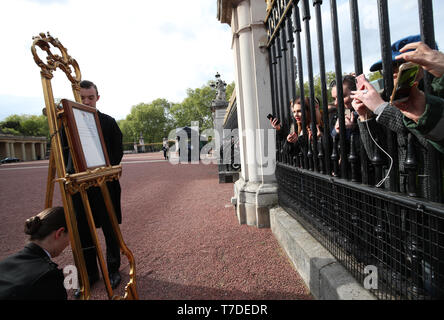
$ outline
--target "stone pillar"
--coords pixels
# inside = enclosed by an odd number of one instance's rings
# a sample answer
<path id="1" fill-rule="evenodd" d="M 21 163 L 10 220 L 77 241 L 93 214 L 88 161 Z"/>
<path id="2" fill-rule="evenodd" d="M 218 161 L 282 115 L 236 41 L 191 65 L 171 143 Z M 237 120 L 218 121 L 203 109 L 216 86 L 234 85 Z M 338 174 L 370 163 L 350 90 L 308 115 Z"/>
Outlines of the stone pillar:
<path id="1" fill-rule="evenodd" d="M 45 159 L 45 143 L 40 143 L 40 156 L 41 160 Z"/>
<path id="2" fill-rule="evenodd" d="M 15 157 L 15 149 L 14 142 L 10 142 L 10 153 L 11 157 Z"/>
<path id="3" fill-rule="evenodd" d="M 26 157 L 26 153 L 25 142 L 23 142 L 21 143 L 22 159 L 20 160 L 24 161 L 27 161 Z"/>
<path id="4" fill-rule="evenodd" d="M 266 29 L 263 22 L 266 15 L 266 1 L 250 1 L 218 0 L 218 16 L 222 23 L 231 23 L 233 35 L 232 47 L 234 55 L 236 92 L 238 106 L 237 110 L 239 133 L 241 172 L 239 180 L 234 184 L 234 196 L 231 202 L 236 203 L 236 212 L 239 222 L 260 227 L 270 227 L 269 209 L 277 204 L 277 186 L 275 176 L 275 133 L 266 117 L 268 113 L 272 113 L 271 104 L 270 74 L 268 67 L 268 54 L 264 46 L 267 41 Z"/>
<path id="5" fill-rule="evenodd" d="M 5 145 L 6 157 L 9 157 L 7 158 L 11 157 L 10 147 L 10 143 L 9 142 L 5 142 Z"/>
<path id="6" fill-rule="evenodd" d="M 32 153 L 31 158 L 32 160 L 36 160 L 35 144 L 36 143 L 32 142 L 31 147 L 31 155 Z"/>

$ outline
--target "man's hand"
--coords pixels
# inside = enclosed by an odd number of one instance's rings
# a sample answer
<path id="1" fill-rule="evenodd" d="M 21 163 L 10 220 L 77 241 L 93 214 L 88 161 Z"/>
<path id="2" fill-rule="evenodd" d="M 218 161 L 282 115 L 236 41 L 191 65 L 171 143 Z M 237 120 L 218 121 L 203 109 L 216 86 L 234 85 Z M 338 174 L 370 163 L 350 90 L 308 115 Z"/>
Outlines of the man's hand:
<path id="1" fill-rule="evenodd" d="M 380 95 L 370 83 L 364 78 L 363 83 L 365 89 L 363 90 L 352 91 L 351 98 L 358 100 L 353 106 L 360 116 L 364 114 L 363 107 L 367 107 L 370 111 L 374 112 L 378 106 L 379 106 L 385 102 Z"/>
<path id="2" fill-rule="evenodd" d="M 393 105 L 396 107 L 407 117 L 417 123 L 419 119 L 425 111 L 425 105 L 426 103 L 425 94 L 417 88 L 418 84 L 416 81 L 410 90 L 410 94 L 408 100 L 404 102 L 396 103 Z"/>
<path id="3" fill-rule="evenodd" d="M 401 59 L 421 65 L 422 67 L 436 77 L 441 77 L 444 73 L 444 54 L 436 50 L 431 49 L 429 46 L 422 42 L 409 43 L 400 50 L 401 54 L 396 57 L 397 60 Z M 413 51 L 405 52 L 408 50 L 415 50 Z"/>
<path id="4" fill-rule="evenodd" d="M 353 100 L 352 105 L 353 109 L 358 113 L 360 121 L 364 121 L 369 119 L 372 115 L 374 113 L 367 108 L 363 102 L 356 98 L 356 99 Z"/>

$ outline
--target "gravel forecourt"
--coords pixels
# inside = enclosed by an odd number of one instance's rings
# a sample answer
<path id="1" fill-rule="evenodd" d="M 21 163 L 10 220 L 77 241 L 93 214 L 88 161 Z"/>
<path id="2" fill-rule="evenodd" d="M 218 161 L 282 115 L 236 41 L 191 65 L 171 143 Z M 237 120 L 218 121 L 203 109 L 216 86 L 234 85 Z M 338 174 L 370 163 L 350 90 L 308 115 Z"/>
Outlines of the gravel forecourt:
<path id="1" fill-rule="evenodd" d="M 122 162 L 122 209 L 123 221 L 120 227 L 126 244 L 132 252 L 136 261 L 136 277 L 138 294 L 141 300 L 304 300 L 313 299 L 304 283 L 269 229 L 261 229 L 239 224 L 230 200 L 233 193 L 233 183 L 219 184 L 216 164 L 182 164 L 174 165 L 164 160 L 161 153 L 124 155 Z M 35 161 L 0 165 L 0 205 L 2 222 L 0 226 L 0 260 L 21 249 L 27 240 L 23 232 L 23 225 L 25 220 L 43 209 L 46 186 L 48 161 Z M 127 259 L 123 255 L 121 264 L 122 283 L 115 292 L 122 295 L 128 278 L 129 266 Z M 73 264 L 72 252 L 69 246 L 60 256 L 54 259 L 60 268 Z M 103 282 L 101 281 L 92 287 L 91 299 L 108 299 Z M 61 205 L 58 183 L 55 188 L 54 205 Z M 97 229 L 103 251 L 105 247 L 102 231 Z M 69 299 L 73 299 L 73 290 L 69 290 Z"/>

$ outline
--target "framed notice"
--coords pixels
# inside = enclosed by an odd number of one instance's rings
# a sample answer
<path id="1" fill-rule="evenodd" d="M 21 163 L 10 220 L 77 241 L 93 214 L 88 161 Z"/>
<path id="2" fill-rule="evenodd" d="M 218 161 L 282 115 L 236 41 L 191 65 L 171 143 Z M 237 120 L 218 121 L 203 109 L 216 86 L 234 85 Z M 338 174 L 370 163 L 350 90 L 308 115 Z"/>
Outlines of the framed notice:
<path id="1" fill-rule="evenodd" d="M 70 100 L 63 99 L 62 102 L 66 121 L 67 133 L 75 169 L 77 173 L 86 171 L 88 169 L 93 169 L 99 167 L 109 166 L 110 164 L 100 125 L 100 123 L 96 109 Z"/>

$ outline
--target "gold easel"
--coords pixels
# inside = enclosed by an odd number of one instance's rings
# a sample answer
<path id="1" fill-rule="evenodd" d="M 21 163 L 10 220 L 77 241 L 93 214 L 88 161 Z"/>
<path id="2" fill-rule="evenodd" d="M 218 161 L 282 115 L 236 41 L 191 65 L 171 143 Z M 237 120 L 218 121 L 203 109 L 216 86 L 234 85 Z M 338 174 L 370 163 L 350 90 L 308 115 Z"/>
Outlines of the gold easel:
<path id="1" fill-rule="evenodd" d="M 69 126 L 64 109 L 56 106 L 54 99 L 51 83 L 54 71 L 59 68 L 64 72 L 71 83 L 75 101 L 81 104 L 80 91 L 81 74 L 77 62 L 68 55 L 66 50 L 57 38 L 53 38 L 49 33 L 40 33 L 39 36 L 33 37 L 33 43 L 31 49 L 35 62 L 41 69 L 41 78 L 51 139 L 51 145 L 45 203 L 45 208 L 52 207 L 55 182 L 59 183 L 74 260 L 78 271 L 81 299 L 90 299 L 90 287 L 82 248 L 78 231 L 76 216 L 74 209 L 72 197 L 75 193 L 80 192 L 91 235 L 97 250 L 98 259 L 108 296 L 111 299 L 123 299 L 127 300 L 138 299 L 135 274 L 135 260 L 132 253 L 125 244 L 120 230 L 106 182 L 119 179 L 122 169 L 121 165 L 114 166 L 108 165 L 89 170 L 79 171 L 79 165 L 74 160 L 75 174 L 67 174 L 64 159 L 60 131 L 63 123 L 65 127 Z M 121 297 L 113 294 L 108 274 L 106 263 L 101 250 L 87 194 L 87 189 L 94 186 L 100 187 L 111 223 L 122 252 L 128 259 L 130 266 L 129 275 L 130 279 L 125 288 L 125 295 Z M 38 56 L 37 47 L 47 53 L 46 64 Z M 72 155 L 77 152 L 71 142 L 68 129 L 66 131 L 70 151 Z M 59 49 L 62 56 L 51 53 L 51 46 Z M 55 178 L 56 170 L 58 178 Z M 74 68 L 74 75 L 71 73 Z"/>

